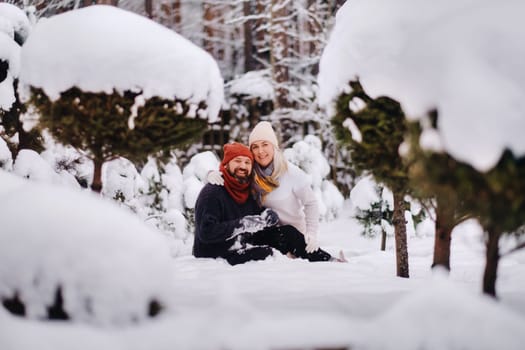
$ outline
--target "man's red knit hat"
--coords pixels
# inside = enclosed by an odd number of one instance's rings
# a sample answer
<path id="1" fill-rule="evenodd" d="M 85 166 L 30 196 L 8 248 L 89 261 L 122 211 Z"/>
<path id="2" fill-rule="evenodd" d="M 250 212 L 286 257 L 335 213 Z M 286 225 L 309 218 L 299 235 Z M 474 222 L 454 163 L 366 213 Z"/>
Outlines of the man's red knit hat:
<path id="1" fill-rule="evenodd" d="M 223 165 L 225 165 L 231 160 L 236 157 L 240 156 L 244 156 L 249 158 L 253 161 L 253 156 L 249 148 L 246 146 L 242 144 L 235 142 L 231 142 L 233 143 L 225 144 L 223 148 L 224 150 L 224 154 L 222 162 Z"/>

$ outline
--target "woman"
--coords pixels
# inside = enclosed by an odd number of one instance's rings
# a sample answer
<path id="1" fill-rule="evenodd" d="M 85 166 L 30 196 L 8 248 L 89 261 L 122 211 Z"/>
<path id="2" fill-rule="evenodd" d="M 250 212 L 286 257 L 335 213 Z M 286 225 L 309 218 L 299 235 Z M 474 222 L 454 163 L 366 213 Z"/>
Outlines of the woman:
<path id="1" fill-rule="evenodd" d="M 259 205 L 272 209 L 279 215 L 280 225 L 291 225 L 304 236 L 306 254 L 305 258 L 314 261 L 327 261 L 331 260 L 346 261 L 342 256 L 338 259 L 332 258 L 330 254 L 320 249 L 317 240 L 319 217 L 318 204 L 311 186 L 309 177 L 300 169 L 292 163 L 287 162 L 278 146 L 278 141 L 270 122 L 262 121 L 257 124 L 250 134 L 249 139 L 249 146 L 254 158 L 254 176 L 252 191 Z M 213 172 L 208 176 L 208 181 L 213 184 L 220 184 L 219 172 Z"/>

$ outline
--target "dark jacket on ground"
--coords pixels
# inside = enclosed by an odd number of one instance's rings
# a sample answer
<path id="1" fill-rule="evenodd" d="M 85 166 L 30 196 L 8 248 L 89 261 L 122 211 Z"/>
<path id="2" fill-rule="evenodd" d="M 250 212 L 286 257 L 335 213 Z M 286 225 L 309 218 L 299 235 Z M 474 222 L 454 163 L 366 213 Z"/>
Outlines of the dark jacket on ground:
<path id="1" fill-rule="evenodd" d="M 248 199 L 244 204 L 240 204 L 236 203 L 226 190 L 224 186 L 219 186 L 207 184 L 201 191 L 197 199 L 195 207 L 195 233 L 193 249 L 193 255 L 197 257 L 224 257 L 228 254 L 228 250 L 234 242 L 233 240 L 226 241 L 233 233 L 234 229 L 239 226 L 239 220 L 246 215 L 255 215 L 260 214 L 262 210 L 250 195 Z"/>

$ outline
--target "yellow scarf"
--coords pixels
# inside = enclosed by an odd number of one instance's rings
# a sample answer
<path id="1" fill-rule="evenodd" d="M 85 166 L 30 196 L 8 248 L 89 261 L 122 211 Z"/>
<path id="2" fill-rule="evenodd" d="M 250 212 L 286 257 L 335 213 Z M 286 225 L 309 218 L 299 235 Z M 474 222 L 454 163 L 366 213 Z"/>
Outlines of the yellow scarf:
<path id="1" fill-rule="evenodd" d="M 255 165 L 255 171 L 253 183 L 253 192 L 256 199 L 258 203 L 262 206 L 265 200 L 266 195 L 272 191 L 279 186 L 278 181 L 274 180 L 269 176 L 265 176 L 259 166 Z"/>

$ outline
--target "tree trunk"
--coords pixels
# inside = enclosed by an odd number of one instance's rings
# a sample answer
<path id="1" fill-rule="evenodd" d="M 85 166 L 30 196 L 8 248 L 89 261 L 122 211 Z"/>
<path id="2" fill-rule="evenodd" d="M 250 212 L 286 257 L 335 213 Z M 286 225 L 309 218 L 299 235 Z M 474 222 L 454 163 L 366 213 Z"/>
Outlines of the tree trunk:
<path id="1" fill-rule="evenodd" d="M 380 246 L 381 251 L 385 251 L 386 249 L 386 232 L 383 228 L 382 230 L 381 237 L 381 248 Z"/>
<path id="2" fill-rule="evenodd" d="M 262 62 L 270 62 L 270 57 L 269 48 L 270 44 L 268 41 L 269 31 L 268 24 L 270 15 L 269 14 L 269 6 L 266 2 L 268 0 L 255 0 L 255 12 L 256 18 L 254 21 L 254 55 L 255 55 L 254 59 L 257 64 L 257 69 L 264 68 Z"/>
<path id="3" fill-rule="evenodd" d="M 396 191 L 393 192 L 394 201 L 393 222 L 395 230 L 396 259 L 397 272 L 397 276 L 408 278 L 409 276 L 408 252 L 407 245 L 406 222 L 404 215 L 404 203 L 403 194 Z"/>
<path id="4" fill-rule="evenodd" d="M 255 58 L 254 52 L 253 31 L 253 20 L 245 20 L 243 25 L 244 35 L 244 57 L 245 61 L 244 64 L 244 68 L 245 72 L 251 71 L 256 69 L 257 65 Z M 243 15 L 248 18 L 251 14 L 250 2 L 246 0 L 243 4 Z"/>
<path id="5" fill-rule="evenodd" d="M 215 15 L 214 8 L 213 4 L 208 1 L 204 1 L 202 4 L 203 8 L 203 15 L 204 19 L 203 26 L 203 30 L 205 35 L 203 40 L 203 44 L 204 48 L 208 53 L 216 58 L 214 54 L 214 42 L 215 32 L 213 24 L 215 20 Z"/>
<path id="6" fill-rule="evenodd" d="M 182 34 L 181 21 L 182 23 L 181 12 L 181 0 L 177 0 L 170 3 L 161 3 L 160 7 L 162 12 L 163 16 L 161 23 L 181 34 Z"/>
<path id="7" fill-rule="evenodd" d="M 179 28 L 182 22 L 181 5 L 181 1 L 179 0 L 175 1 L 174 2 L 172 5 L 174 16 L 174 20 L 177 29 Z"/>
<path id="8" fill-rule="evenodd" d="M 288 96 L 288 90 L 287 85 L 289 81 L 289 72 L 285 61 L 288 56 L 287 25 L 289 20 L 287 20 L 288 12 L 288 0 L 273 0 L 271 8 L 270 35 L 270 62 L 272 69 L 273 81 L 275 85 L 275 98 L 274 103 L 276 109 L 290 107 Z"/>
<path id="9" fill-rule="evenodd" d="M 225 58 L 225 52 L 224 43 L 225 39 L 224 22 L 224 11 L 226 11 L 225 4 L 215 1 L 203 1 L 204 30 L 205 36 L 203 44 L 206 51 L 218 61 L 223 62 Z"/>
<path id="10" fill-rule="evenodd" d="M 99 193 L 101 192 L 102 188 L 102 166 L 104 162 L 102 159 L 95 158 L 93 161 L 94 165 L 94 173 L 92 182 L 91 187 L 92 191 Z"/>
<path id="11" fill-rule="evenodd" d="M 145 9 L 146 15 L 147 13 L 148 18 L 152 19 L 153 17 L 153 0 L 145 0 L 144 3 Z"/>
<path id="12" fill-rule="evenodd" d="M 118 0 L 97 0 L 96 3 L 99 4 L 104 4 L 116 6 L 118 5 Z"/>
<path id="13" fill-rule="evenodd" d="M 448 270 L 450 270 L 450 255 L 451 235 L 454 225 L 454 209 L 447 203 L 438 199 L 436 209 L 435 235 L 434 250 L 434 255 L 432 267 L 440 266 L 444 267 Z"/>
<path id="14" fill-rule="evenodd" d="M 310 18 L 308 21 L 308 33 L 309 38 L 308 46 L 307 57 L 311 58 L 320 57 L 321 54 L 324 47 L 324 43 L 322 39 L 321 39 L 324 29 L 321 24 L 318 20 L 314 20 Z M 319 1 L 309 0 L 308 3 L 308 10 L 312 15 L 320 20 L 322 19 L 322 23 L 328 23 L 328 18 L 332 16 L 325 8 Z M 319 72 L 319 63 L 317 59 L 317 62 L 311 66 L 310 70 L 310 74 L 317 76 Z"/>
<path id="15" fill-rule="evenodd" d="M 496 292 L 496 288 L 497 270 L 500 256 L 499 253 L 499 239 L 501 234 L 498 230 L 490 229 L 488 233 L 488 237 L 486 245 L 486 262 L 484 274 L 483 279 L 483 292 L 495 298 L 497 297 Z"/>

